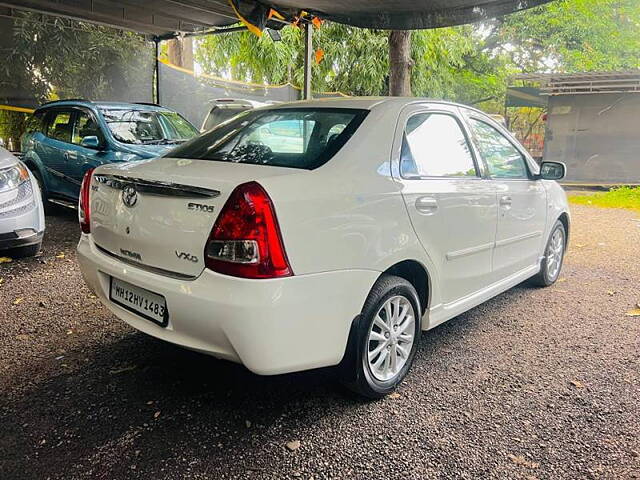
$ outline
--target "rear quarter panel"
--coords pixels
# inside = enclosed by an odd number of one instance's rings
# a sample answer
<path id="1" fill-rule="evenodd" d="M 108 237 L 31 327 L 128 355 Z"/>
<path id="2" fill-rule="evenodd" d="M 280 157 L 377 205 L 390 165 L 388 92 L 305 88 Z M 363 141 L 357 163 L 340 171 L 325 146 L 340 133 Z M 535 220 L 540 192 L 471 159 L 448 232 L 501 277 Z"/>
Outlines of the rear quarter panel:
<path id="1" fill-rule="evenodd" d="M 390 167 L 397 114 L 395 110 L 373 109 L 353 137 L 327 164 L 313 171 L 302 171 L 295 175 L 268 178 L 261 182 L 273 200 L 286 249 L 294 274 L 298 275 L 339 270 L 369 270 L 383 272 L 396 263 L 407 259 L 418 260 L 431 273 L 434 269 L 411 225 L 401 193 L 402 185 L 392 177 Z"/>

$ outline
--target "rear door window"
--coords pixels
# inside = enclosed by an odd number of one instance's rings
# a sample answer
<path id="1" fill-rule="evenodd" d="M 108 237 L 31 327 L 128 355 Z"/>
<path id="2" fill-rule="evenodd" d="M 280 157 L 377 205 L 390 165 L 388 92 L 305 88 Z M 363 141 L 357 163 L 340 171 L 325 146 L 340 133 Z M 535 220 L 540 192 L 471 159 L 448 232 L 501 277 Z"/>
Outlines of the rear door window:
<path id="1" fill-rule="evenodd" d="M 284 108 L 268 110 L 254 110 L 243 113 L 233 120 L 200 136 L 167 154 L 175 158 L 186 158 L 277 166 L 307 169 L 314 169 L 327 162 L 350 139 L 369 111 L 358 109 L 326 108 Z"/>
<path id="2" fill-rule="evenodd" d="M 441 113 L 422 113 L 411 116 L 407 121 L 404 132 L 401 154 L 401 173 L 405 178 L 418 177 L 472 177 L 477 176 L 474 160 L 466 137 L 459 123 L 452 115 Z"/>
<path id="3" fill-rule="evenodd" d="M 44 131 L 43 125 L 43 121 L 44 113 L 40 111 L 30 116 L 27 120 L 25 131 L 27 133 L 35 133 Z"/>

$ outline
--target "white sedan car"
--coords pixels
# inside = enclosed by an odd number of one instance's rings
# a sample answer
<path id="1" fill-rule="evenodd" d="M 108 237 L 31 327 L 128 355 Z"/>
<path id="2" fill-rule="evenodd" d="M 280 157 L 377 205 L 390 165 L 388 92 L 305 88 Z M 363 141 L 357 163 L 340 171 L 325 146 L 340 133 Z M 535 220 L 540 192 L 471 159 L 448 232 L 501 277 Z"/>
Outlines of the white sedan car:
<path id="1" fill-rule="evenodd" d="M 478 110 L 450 103 L 408 98 L 357 98 L 301 102 L 251 110 L 169 152 L 166 157 L 136 163 L 103 165 L 85 176 L 80 202 L 81 237 L 77 255 L 87 283 L 114 314 L 140 331 L 178 345 L 240 363 L 258 374 L 274 374 L 337 365 L 345 383 L 363 395 L 376 398 L 391 392 L 410 369 L 423 331 L 434 327 L 528 279 L 544 287 L 557 281 L 569 232 L 569 213 L 565 193 L 555 181 L 564 175 L 564 164 L 546 161 L 540 169 L 523 148 L 503 127 Z"/>
<path id="2" fill-rule="evenodd" d="M 27 167 L 8 151 L 0 147 L 0 257 L 9 254 L 16 256 L 31 256 L 37 254 L 40 248 L 45 227 L 44 213 L 40 190 L 36 180 Z"/>

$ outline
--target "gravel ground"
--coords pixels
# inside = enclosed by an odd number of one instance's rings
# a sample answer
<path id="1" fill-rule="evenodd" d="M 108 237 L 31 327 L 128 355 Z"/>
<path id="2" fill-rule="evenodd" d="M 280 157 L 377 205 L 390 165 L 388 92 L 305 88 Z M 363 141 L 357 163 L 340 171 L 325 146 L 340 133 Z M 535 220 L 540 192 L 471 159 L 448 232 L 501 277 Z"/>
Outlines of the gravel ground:
<path id="1" fill-rule="evenodd" d="M 411 375 L 392 398 L 367 403 L 336 387 L 329 369 L 275 377 L 257 377 L 239 366 L 180 349 L 133 331 L 109 314 L 89 292 L 76 265 L 74 251 L 79 231 L 74 215 L 61 212 L 49 217 L 43 253 L 37 258 L 0 264 L 0 478 L 196 479 L 345 478 L 509 478 L 538 479 L 581 478 L 640 478 L 640 318 L 624 315 L 640 301 L 640 213 L 574 206 L 570 252 L 558 284 L 546 290 L 519 286 L 424 335 Z"/>

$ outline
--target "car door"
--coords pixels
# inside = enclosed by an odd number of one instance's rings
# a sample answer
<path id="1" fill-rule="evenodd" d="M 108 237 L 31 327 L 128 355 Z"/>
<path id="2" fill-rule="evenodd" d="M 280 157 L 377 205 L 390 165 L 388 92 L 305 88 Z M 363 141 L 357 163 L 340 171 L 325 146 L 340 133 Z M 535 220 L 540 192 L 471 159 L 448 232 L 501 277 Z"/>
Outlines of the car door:
<path id="1" fill-rule="evenodd" d="M 48 185 L 49 191 L 61 196 L 69 197 L 72 183 L 70 176 L 73 170 L 74 166 L 69 160 L 69 156 L 67 152 L 71 144 L 73 121 L 73 117 L 74 113 L 72 109 L 54 109 L 47 114 L 46 139 L 41 142 L 41 148 L 42 152 L 40 157 L 45 167 L 48 176 L 51 181 Z"/>
<path id="2" fill-rule="evenodd" d="M 414 229 L 426 251 L 436 266 L 442 301 L 447 304 L 474 293 L 488 285 L 491 277 L 492 254 L 497 220 L 496 188 L 482 177 L 482 171 L 476 159 L 456 106 L 439 105 L 433 108 L 410 106 L 401 114 L 396 135 L 396 151 L 400 150 L 397 174 L 401 180 L 403 197 Z"/>
<path id="3" fill-rule="evenodd" d="M 498 204 L 498 216 L 493 264 L 494 280 L 500 280 L 537 264 L 541 253 L 546 220 L 546 191 L 539 180 L 535 180 L 525 153 L 519 148 L 514 140 L 496 124 L 489 119 L 472 112 L 467 118 L 474 140 L 487 169 L 487 173 L 496 189 Z"/>
<path id="4" fill-rule="evenodd" d="M 70 166 L 70 188 L 74 199 L 78 197 L 81 184 L 84 174 L 88 169 L 101 165 L 104 161 L 105 154 L 103 150 L 105 143 L 104 135 L 92 112 L 84 109 L 76 109 L 74 113 L 73 126 L 71 142 L 67 150 L 67 156 Z M 96 148 L 83 146 L 82 141 L 85 137 L 97 136 L 100 146 Z"/>
<path id="5" fill-rule="evenodd" d="M 45 110 L 40 111 L 36 111 L 29 121 L 25 134 L 21 140 L 21 143 L 25 159 L 33 159 L 38 166 L 37 170 L 44 185 L 45 192 L 50 192 L 54 188 L 58 178 L 49 174 L 46 168 L 46 164 L 44 160 L 50 151 L 46 134 L 48 126 L 49 113 Z"/>

